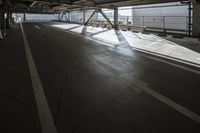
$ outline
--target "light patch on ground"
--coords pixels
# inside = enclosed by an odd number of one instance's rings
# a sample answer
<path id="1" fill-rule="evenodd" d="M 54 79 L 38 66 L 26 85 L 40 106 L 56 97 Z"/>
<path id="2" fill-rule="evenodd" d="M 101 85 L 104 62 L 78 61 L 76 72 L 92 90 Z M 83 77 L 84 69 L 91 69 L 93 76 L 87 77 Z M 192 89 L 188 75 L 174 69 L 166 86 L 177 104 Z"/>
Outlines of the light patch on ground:
<path id="1" fill-rule="evenodd" d="M 69 24 L 65 25 L 67 24 L 63 25 L 64 24 L 60 25 L 56 24 L 58 25 L 51 25 L 58 28 L 65 29 L 67 30 L 68 29 L 74 28 L 80 25 L 76 24 Z"/>
<path id="2" fill-rule="evenodd" d="M 169 41 L 151 34 L 147 35 L 145 35 L 141 33 L 134 33 L 132 34 L 129 30 L 128 32 L 124 31 L 121 31 L 122 34 L 127 41 L 130 46 L 134 48 L 145 50 L 151 52 L 152 52 L 166 56 L 172 57 L 178 59 L 193 63 L 198 64 L 200 65 L 200 59 L 199 61 L 200 55 L 200 53 L 196 52 L 182 46 L 181 46 Z"/>
<path id="3" fill-rule="evenodd" d="M 200 65 L 200 53 L 196 52 L 184 47 L 172 42 L 165 39 L 152 34 L 148 34 L 136 33 L 129 31 L 119 31 L 123 37 L 126 42 L 133 48 L 139 49 L 159 54 L 163 56 L 166 56 L 174 58 L 188 62 L 198 64 Z M 89 37 L 100 40 L 117 44 L 120 44 L 121 38 L 119 42 L 119 35 L 117 35 L 114 29 L 110 30 L 109 30 L 105 28 L 79 25 L 77 24 L 64 24 L 60 25 L 52 25 L 52 26 L 63 29 L 70 29 L 71 32 L 74 32 L 80 34 L 93 34 Z"/>
<path id="4" fill-rule="evenodd" d="M 105 32 L 92 36 L 94 37 L 92 38 L 96 38 L 108 41 L 109 42 L 117 43 L 118 45 L 119 41 L 116 34 L 114 30 L 110 30 Z"/>

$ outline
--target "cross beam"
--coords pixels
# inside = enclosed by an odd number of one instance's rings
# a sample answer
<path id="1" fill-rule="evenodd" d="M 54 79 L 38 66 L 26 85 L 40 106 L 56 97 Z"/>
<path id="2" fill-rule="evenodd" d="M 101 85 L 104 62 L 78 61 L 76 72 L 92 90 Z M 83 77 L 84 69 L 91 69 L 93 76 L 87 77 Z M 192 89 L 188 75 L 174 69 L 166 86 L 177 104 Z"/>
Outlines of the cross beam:
<path id="1" fill-rule="evenodd" d="M 107 14 L 103 14 L 105 13 L 100 9 L 98 9 L 98 10 L 107 21 L 114 29 L 114 26 L 110 20 L 106 15 Z"/>

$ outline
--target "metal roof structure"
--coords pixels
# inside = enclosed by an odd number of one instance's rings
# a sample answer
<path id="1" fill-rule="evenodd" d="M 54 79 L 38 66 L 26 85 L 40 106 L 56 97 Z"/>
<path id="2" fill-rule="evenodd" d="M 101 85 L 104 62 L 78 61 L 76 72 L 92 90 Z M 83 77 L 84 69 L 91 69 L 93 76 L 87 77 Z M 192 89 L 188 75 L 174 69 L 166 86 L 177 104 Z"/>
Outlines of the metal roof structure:
<path id="1" fill-rule="evenodd" d="M 41 0 L 37 1 L 33 0 L 6 0 L 7 5 L 14 10 L 18 10 L 37 11 L 47 12 L 64 11 L 77 10 L 97 8 L 111 8 L 111 9 L 116 7 L 129 6 L 140 5 L 157 3 L 172 2 L 176 2 L 181 0 Z"/>

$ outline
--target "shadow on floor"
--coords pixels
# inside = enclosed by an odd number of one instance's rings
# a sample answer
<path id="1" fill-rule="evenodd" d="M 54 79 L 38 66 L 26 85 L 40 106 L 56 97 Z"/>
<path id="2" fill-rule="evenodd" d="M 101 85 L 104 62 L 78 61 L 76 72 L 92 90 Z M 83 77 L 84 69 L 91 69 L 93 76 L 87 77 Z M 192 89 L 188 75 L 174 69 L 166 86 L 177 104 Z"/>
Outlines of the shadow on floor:
<path id="1" fill-rule="evenodd" d="M 120 30 L 114 30 L 119 41 L 120 45 L 128 45 L 129 43 L 128 42 L 123 35 Z"/>
<path id="2" fill-rule="evenodd" d="M 92 33 L 91 36 L 97 35 L 108 31 L 110 30 L 104 30 L 96 33 Z"/>

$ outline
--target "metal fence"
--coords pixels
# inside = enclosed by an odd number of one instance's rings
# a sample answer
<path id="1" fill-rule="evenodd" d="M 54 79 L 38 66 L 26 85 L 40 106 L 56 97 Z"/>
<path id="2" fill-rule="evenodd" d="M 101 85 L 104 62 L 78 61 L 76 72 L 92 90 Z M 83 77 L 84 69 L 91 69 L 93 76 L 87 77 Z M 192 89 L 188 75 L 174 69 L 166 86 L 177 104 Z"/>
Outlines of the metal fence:
<path id="1" fill-rule="evenodd" d="M 14 19 L 14 21 L 24 21 L 25 18 L 25 21 L 47 21 L 58 20 L 59 18 L 59 14 L 41 14 L 29 13 L 23 14 L 25 13 L 13 13 L 12 16 Z"/>
<path id="2" fill-rule="evenodd" d="M 151 29 L 152 31 L 155 30 L 163 32 L 177 33 L 182 34 L 188 34 L 189 30 L 189 18 L 188 16 L 133 16 L 123 16 L 125 17 L 120 17 L 118 18 L 119 24 L 124 25 L 132 25 L 145 27 L 148 31 L 148 29 L 150 30 Z M 190 30 L 191 32 L 192 30 L 192 29 Z"/>
<path id="3" fill-rule="evenodd" d="M 120 17 L 118 18 L 119 24 L 125 25 L 130 24 L 140 26 L 155 28 L 168 29 L 186 30 L 188 30 L 188 22 L 189 18 L 186 16 L 133 16 L 123 16 L 125 17 Z"/>
<path id="4" fill-rule="evenodd" d="M 118 19 L 118 24 L 121 25 L 127 26 L 132 25 L 141 27 L 145 27 L 148 31 L 148 29 L 150 30 L 151 29 L 152 31 L 155 30 L 162 32 L 178 33 L 183 34 L 188 34 L 189 28 L 189 17 L 187 16 L 119 16 Z M 98 14 L 97 18 L 92 20 L 94 21 L 92 22 L 109 24 L 104 17 Z M 114 22 L 113 17 L 108 15 L 108 17 L 112 23 Z"/>

